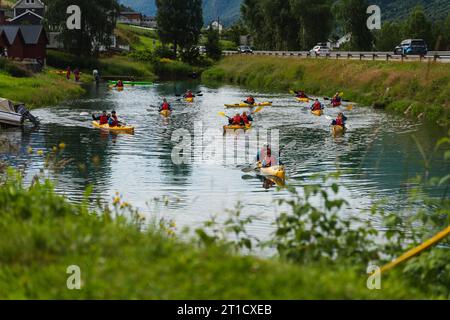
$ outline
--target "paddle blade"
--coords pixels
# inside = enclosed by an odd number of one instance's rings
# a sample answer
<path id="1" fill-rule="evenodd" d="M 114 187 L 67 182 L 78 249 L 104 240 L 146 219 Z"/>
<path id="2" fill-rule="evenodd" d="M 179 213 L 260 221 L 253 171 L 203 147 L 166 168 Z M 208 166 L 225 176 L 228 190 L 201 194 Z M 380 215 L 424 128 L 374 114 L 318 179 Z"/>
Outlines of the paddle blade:
<path id="1" fill-rule="evenodd" d="M 227 117 L 225 113 L 226 112 L 219 112 L 218 114 L 223 117 Z"/>
<path id="2" fill-rule="evenodd" d="M 259 107 L 252 113 L 257 113 L 263 110 L 265 108 L 263 107 Z"/>
<path id="3" fill-rule="evenodd" d="M 347 105 L 347 111 L 352 111 L 354 107 L 353 105 L 349 105 L 348 107 Z"/>
<path id="4" fill-rule="evenodd" d="M 342 97 L 344 96 L 344 92 L 342 92 L 338 95 Z"/>

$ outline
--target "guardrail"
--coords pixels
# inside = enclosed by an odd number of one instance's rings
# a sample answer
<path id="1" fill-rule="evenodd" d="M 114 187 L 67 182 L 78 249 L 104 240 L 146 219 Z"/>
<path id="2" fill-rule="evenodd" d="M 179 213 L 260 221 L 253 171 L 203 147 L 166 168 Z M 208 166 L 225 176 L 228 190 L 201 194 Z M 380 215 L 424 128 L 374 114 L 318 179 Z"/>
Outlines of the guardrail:
<path id="1" fill-rule="evenodd" d="M 325 54 L 318 54 L 305 51 L 254 51 L 252 55 L 265 56 L 288 57 L 293 57 L 311 59 L 333 59 L 340 60 L 338 59 L 357 60 L 369 60 L 378 61 L 382 60 L 387 61 L 427 61 L 446 62 L 450 63 L 450 51 L 430 51 L 426 56 L 416 55 L 406 55 L 394 54 L 391 52 L 346 52 L 336 51 Z M 223 55 L 227 56 L 232 55 L 249 55 L 247 54 L 242 54 L 236 51 L 224 51 Z"/>

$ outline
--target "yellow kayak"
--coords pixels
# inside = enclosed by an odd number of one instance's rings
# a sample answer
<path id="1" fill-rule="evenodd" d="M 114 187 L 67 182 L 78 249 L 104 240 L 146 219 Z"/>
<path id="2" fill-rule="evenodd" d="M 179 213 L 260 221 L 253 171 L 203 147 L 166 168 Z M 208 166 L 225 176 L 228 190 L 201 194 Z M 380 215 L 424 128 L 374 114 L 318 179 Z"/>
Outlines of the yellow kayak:
<path id="1" fill-rule="evenodd" d="M 110 127 L 109 124 L 101 125 L 100 125 L 98 121 L 93 121 L 92 123 L 95 128 L 100 128 L 98 129 L 107 130 L 116 133 L 122 133 L 133 134 L 135 128 L 131 126 L 130 126 Z"/>
<path id="2" fill-rule="evenodd" d="M 124 89 L 124 87 L 118 87 L 114 85 L 110 85 L 109 88 L 111 90 L 123 91 Z"/>
<path id="3" fill-rule="evenodd" d="M 310 99 L 308 98 L 296 98 L 298 102 L 305 103 L 311 102 L 310 101 Z"/>
<path id="4" fill-rule="evenodd" d="M 224 131 L 231 130 L 248 130 L 252 128 L 252 124 L 248 124 L 244 126 L 240 125 L 227 125 L 223 127 Z"/>
<path id="5" fill-rule="evenodd" d="M 160 112 L 161 116 L 165 117 L 169 117 L 171 115 L 171 111 L 169 110 L 163 110 Z"/>
<path id="6" fill-rule="evenodd" d="M 333 127 L 332 125 L 332 130 L 333 136 L 337 136 L 344 135 L 346 130 L 345 129 L 343 126 L 338 125 L 334 125 Z"/>
<path id="7" fill-rule="evenodd" d="M 193 97 L 191 98 L 185 98 L 185 101 L 189 103 L 193 103 L 194 102 L 194 98 Z"/>
<path id="8" fill-rule="evenodd" d="M 225 104 L 225 107 L 228 108 L 244 108 L 259 107 L 272 106 L 272 102 L 265 102 L 253 104 L 253 105 L 242 102 L 243 103 L 233 104 Z"/>
<path id="9" fill-rule="evenodd" d="M 271 166 L 273 167 L 263 168 L 262 167 L 258 170 L 260 170 L 260 174 L 266 177 L 276 177 L 282 180 L 284 180 L 286 179 L 285 168 L 284 166 Z"/>
<path id="10" fill-rule="evenodd" d="M 316 111 L 312 111 L 312 115 L 313 114 L 317 116 L 322 116 L 323 115 L 323 111 L 321 110 L 314 110 Z"/>

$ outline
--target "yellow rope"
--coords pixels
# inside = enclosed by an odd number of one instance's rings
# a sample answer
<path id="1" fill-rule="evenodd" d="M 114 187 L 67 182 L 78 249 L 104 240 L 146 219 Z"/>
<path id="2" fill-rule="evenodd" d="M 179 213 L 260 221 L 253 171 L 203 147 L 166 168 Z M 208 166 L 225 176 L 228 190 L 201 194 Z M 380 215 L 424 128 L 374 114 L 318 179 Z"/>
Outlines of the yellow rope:
<path id="1" fill-rule="evenodd" d="M 381 269 L 381 273 L 382 273 L 386 272 L 407 260 L 417 255 L 427 249 L 436 244 L 445 238 L 449 235 L 450 235 L 450 226 L 444 230 L 442 231 L 432 238 L 428 240 L 419 246 L 409 251 L 400 257 L 398 258 L 386 265 Z"/>

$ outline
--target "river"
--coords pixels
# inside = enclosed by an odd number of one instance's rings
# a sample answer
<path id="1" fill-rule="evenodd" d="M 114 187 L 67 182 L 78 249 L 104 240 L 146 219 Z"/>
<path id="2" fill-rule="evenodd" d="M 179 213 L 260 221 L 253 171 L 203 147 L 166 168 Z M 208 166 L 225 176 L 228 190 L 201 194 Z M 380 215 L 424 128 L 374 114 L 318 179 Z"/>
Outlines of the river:
<path id="1" fill-rule="evenodd" d="M 295 146 L 282 151 L 282 160 L 287 168 L 288 183 L 296 187 L 311 183 L 314 175 L 341 172 L 339 183 L 342 187 L 340 193 L 349 203 L 346 211 L 363 215 L 375 202 L 383 200 L 385 209 L 390 210 L 404 209 L 411 178 L 424 172 L 424 162 L 417 146 L 419 140 L 430 160 L 432 176 L 443 176 L 449 172 L 449 164 L 443 161 L 442 152 L 432 154 L 437 138 L 444 136 L 445 131 L 434 126 L 413 123 L 403 117 L 358 106 L 347 113 L 350 130 L 343 138 L 333 138 L 330 132 L 330 118 L 316 117 L 287 94 L 250 92 L 233 86 L 210 88 L 198 82 L 164 82 L 151 87 L 126 88 L 124 92 L 110 91 L 104 86 L 90 88 L 85 97 L 32 112 L 43 121 L 39 130 L 9 130 L 0 134 L 18 146 L 18 152 L 3 152 L 2 159 L 17 167 L 25 168 L 27 182 L 43 167 L 43 157 L 35 153 L 29 155 L 27 149 L 48 151 L 61 142 L 65 143 L 64 157 L 74 160 L 57 173 L 47 172 L 56 183 L 58 191 L 74 201 L 81 199 L 87 186 L 93 185 L 93 196 L 110 203 L 116 192 L 148 216 L 174 219 L 178 226 L 197 227 L 214 215 L 225 217 L 225 210 L 234 208 L 239 201 L 244 205 L 243 214 L 259 216 L 248 230 L 258 238 L 265 238 L 272 232 L 275 216 L 283 209 L 274 202 L 289 196 L 288 192 L 271 187 L 262 179 L 250 173 L 243 173 L 237 164 L 214 161 L 201 161 L 197 153 L 192 164 L 174 165 L 171 155 L 174 145 L 171 141 L 172 133 L 181 128 L 193 133 L 195 128 L 202 122 L 204 131 L 217 130 L 212 135 L 219 139 L 223 137 L 221 129 L 227 120 L 217 113 L 224 111 L 231 116 L 235 110 L 224 110 L 223 104 L 239 102 L 250 93 L 260 100 L 272 100 L 275 106 L 266 108 L 255 116 L 255 129 L 278 129 L 282 146 L 295 141 Z M 104 109 L 110 111 L 114 109 L 128 123 L 136 126 L 135 135 L 113 135 L 93 129 L 90 116 L 79 115 L 83 113 L 100 112 Z M 164 120 L 155 109 L 163 97 L 169 97 L 175 110 L 169 120 Z M 204 93 L 192 105 L 178 100 L 173 96 L 188 88 Z M 327 117 L 335 117 L 339 109 L 326 109 Z M 441 196 L 443 191 L 438 188 L 427 191 L 434 196 Z"/>

